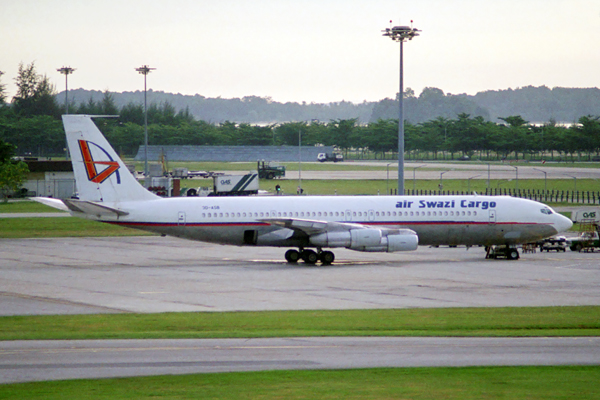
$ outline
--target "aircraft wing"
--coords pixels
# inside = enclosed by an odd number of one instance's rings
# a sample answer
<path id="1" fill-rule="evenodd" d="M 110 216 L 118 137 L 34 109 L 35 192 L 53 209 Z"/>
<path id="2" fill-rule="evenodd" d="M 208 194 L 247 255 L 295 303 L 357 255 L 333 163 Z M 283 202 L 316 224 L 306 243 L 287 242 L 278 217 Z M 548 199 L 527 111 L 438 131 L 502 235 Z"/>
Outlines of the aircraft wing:
<path id="1" fill-rule="evenodd" d="M 290 218 L 266 218 L 259 220 L 262 222 L 290 229 L 303 234 L 310 236 L 325 232 L 344 231 L 348 231 L 354 229 L 362 229 L 366 228 L 365 225 L 349 223 L 331 222 L 315 220 Z"/>
<path id="2" fill-rule="evenodd" d="M 324 247 L 343 247 L 363 251 L 397 251 L 416 250 L 418 243 L 417 233 L 409 229 L 393 229 L 382 227 L 374 227 L 362 224 L 341 222 L 331 222 L 305 219 L 285 218 L 264 218 L 259 221 L 292 230 L 302 235 L 306 235 L 312 245 Z"/>

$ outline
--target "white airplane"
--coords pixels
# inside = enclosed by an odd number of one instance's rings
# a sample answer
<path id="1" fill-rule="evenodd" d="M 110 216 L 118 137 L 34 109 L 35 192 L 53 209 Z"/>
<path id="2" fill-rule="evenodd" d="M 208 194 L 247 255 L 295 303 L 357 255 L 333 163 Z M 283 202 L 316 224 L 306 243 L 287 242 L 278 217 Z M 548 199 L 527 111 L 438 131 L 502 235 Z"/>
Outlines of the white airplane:
<path id="1" fill-rule="evenodd" d="M 40 202 L 69 212 L 74 216 L 189 239 L 221 244 L 234 245 L 290 247 L 284 256 L 289 263 L 301 260 L 309 264 L 317 263 L 330 264 L 334 261 L 334 253 L 323 249 L 340 247 L 365 252 L 415 251 L 419 245 L 480 245 L 485 246 L 504 245 L 506 259 L 520 258 L 515 245 L 539 240 L 569 229 L 573 222 L 545 205 L 534 201 L 503 196 L 262 196 L 236 197 L 178 197 L 164 198 L 154 195 L 139 184 L 88 115 L 63 115 L 63 119 L 80 199 L 33 198 Z"/>

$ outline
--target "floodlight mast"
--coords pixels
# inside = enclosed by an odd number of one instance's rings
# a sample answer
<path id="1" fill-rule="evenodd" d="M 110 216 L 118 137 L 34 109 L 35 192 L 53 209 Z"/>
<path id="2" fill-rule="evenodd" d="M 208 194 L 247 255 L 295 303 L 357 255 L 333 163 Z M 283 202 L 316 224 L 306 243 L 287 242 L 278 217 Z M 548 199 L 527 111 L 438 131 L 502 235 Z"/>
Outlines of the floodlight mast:
<path id="1" fill-rule="evenodd" d="M 420 30 L 412 27 L 412 20 L 411 23 L 411 27 L 405 26 L 396 26 L 388 28 L 382 31 L 384 36 L 390 37 L 393 41 L 400 43 L 400 51 L 399 96 L 399 111 L 398 144 L 398 195 L 404 195 L 404 126 L 403 103 L 403 43 L 408 40 L 410 40 L 419 35 Z"/>
<path id="2" fill-rule="evenodd" d="M 144 112 L 145 120 L 144 149 L 144 162 L 145 160 L 144 169 L 144 184 L 147 189 L 149 187 L 148 174 L 149 176 L 148 165 L 148 140 L 147 117 L 147 87 L 146 78 L 149 73 L 157 68 L 151 68 L 146 65 L 142 65 L 144 66 L 134 69 L 139 73 L 144 75 Z"/>
<path id="3" fill-rule="evenodd" d="M 66 86 L 65 94 L 65 98 L 66 114 L 69 114 L 68 92 L 68 75 L 73 73 L 76 69 L 74 68 L 68 67 L 64 67 L 64 66 L 56 70 L 65 76 L 65 88 Z"/>

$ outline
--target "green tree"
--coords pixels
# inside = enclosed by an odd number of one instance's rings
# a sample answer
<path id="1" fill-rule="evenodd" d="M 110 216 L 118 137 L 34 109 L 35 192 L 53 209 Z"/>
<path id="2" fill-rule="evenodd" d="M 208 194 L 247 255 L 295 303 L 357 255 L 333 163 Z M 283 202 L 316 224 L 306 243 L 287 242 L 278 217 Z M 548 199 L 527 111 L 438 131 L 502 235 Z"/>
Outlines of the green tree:
<path id="1" fill-rule="evenodd" d="M 107 90 L 103 91 L 103 97 L 99 104 L 100 110 L 100 115 L 119 115 L 118 107 L 117 107 L 114 99 L 114 95 Z"/>
<path id="2" fill-rule="evenodd" d="M 17 92 L 12 101 L 13 106 L 16 114 L 22 116 L 49 115 L 56 118 L 60 118 L 60 109 L 55 97 L 57 93 L 55 88 L 46 76 L 39 75 L 36 71 L 34 62 L 26 66 L 20 63 L 18 75 L 15 79 L 17 87 Z"/>
<path id="3" fill-rule="evenodd" d="M 299 135 L 302 134 L 302 145 L 308 145 L 307 141 L 308 137 L 307 133 L 309 128 L 305 122 L 287 122 L 289 123 L 280 124 L 274 128 L 275 140 L 277 144 L 293 146 L 299 146 Z"/>
<path id="4" fill-rule="evenodd" d="M 144 109 L 142 104 L 138 104 L 130 102 L 121 108 L 119 113 L 120 117 L 119 120 L 123 123 L 133 123 L 139 125 L 144 125 Z"/>
<path id="5" fill-rule="evenodd" d="M 588 156 L 591 157 L 591 153 L 598 153 L 600 150 L 600 117 L 596 117 L 589 115 L 579 118 L 579 126 L 575 125 L 574 128 L 580 138 L 580 150 L 588 152 Z"/>
<path id="6" fill-rule="evenodd" d="M 77 112 L 80 114 L 94 115 L 98 115 L 102 114 L 101 105 L 93 100 L 93 99 L 90 95 L 90 97 L 86 103 L 82 103 L 80 104 Z"/>
<path id="7" fill-rule="evenodd" d="M 1 105 L 5 104 L 6 100 L 6 85 L 1 82 L 1 78 L 4 73 L 3 71 L 0 71 L 0 105 Z"/>
<path id="8" fill-rule="evenodd" d="M 357 127 L 357 119 L 345 119 L 347 120 L 337 119 L 339 120 L 329 122 L 328 127 L 329 133 L 325 145 L 333 145 L 338 147 L 345 151 L 345 157 L 347 157 L 347 150 L 353 146 L 354 132 Z"/>
<path id="9" fill-rule="evenodd" d="M 372 151 L 381 153 L 383 158 L 384 153 L 389 152 L 397 152 L 398 146 L 398 120 L 389 119 L 391 120 L 379 120 L 368 125 L 368 128 L 365 132 L 363 139 L 364 146 L 368 147 Z"/>
<path id="10" fill-rule="evenodd" d="M 14 161 L 10 158 L 14 155 L 14 146 L 1 140 L 0 141 L 0 197 L 6 203 L 11 192 L 19 189 L 25 180 L 28 169 L 27 165 L 21 161 Z"/>

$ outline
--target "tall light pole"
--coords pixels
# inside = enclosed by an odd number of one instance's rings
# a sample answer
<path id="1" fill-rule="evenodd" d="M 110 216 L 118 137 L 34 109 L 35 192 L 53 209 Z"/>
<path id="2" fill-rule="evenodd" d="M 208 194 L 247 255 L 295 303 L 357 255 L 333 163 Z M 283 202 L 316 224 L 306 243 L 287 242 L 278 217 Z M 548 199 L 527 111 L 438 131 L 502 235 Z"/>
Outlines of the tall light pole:
<path id="1" fill-rule="evenodd" d="M 540 169 L 534 168 L 533 169 L 535 170 L 543 173 L 544 175 L 544 191 L 547 192 L 547 172 Z"/>
<path id="2" fill-rule="evenodd" d="M 577 186 L 576 188 L 577 182 L 577 177 L 572 175 L 567 174 L 563 174 L 563 175 L 568 176 L 574 179 L 574 191 L 577 191 Z"/>
<path id="3" fill-rule="evenodd" d="M 446 172 L 450 172 L 450 170 L 446 170 L 448 171 L 444 171 L 440 173 L 440 182 L 439 187 L 440 193 L 443 189 L 443 174 L 448 173 Z"/>
<path id="4" fill-rule="evenodd" d="M 299 169 L 298 185 L 297 194 L 302 194 L 301 172 L 301 162 L 302 158 L 301 153 L 302 142 L 301 137 L 302 132 L 299 128 L 298 136 L 299 142 L 298 150 L 299 149 L 298 157 L 299 162 L 298 171 Z"/>
<path id="5" fill-rule="evenodd" d="M 470 180 L 475 178 L 481 176 L 480 174 L 478 175 L 476 175 L 468 178 L 468 189 L 467 191 L 469 195 L 470 193 Z"/>
<path id="6" fill-rule="evenodd" d="M 386 184 L 386 194 L 390 194 L 389 187 L 389 166 L 393 163 L 388 163 L 386 166 L 387 173 Z"/>
<path id="7" fill-rule="evenodd" d="M 399 116 L 398 139 L 398 195 L 404 195 L 404 127 L 403 104 L 403 43 L 408 40 L 412 40 L 415 36 L 419 36 L 419 30 L 415 28 L 406 26 L 393 26 L 382 31 L 384 36 L 390 37 L 393 41 L 400 43 L 400 68 L 399 78 Z"/>
<path id="8" fill-rule="evenodd" d="M 68 92 L 68 75 L 73 73 L 76 69 L 69 67 L 64 67 L 64 66 L 56 70 L 65 76 L 65 88 L 66 86 L 65 95 L 65 100 L 66 114 L 69 114 Z"/>
<path id="9" fill-rule="evenodd" d="M 147 117 L 147 84 L 146 79 L 151 70 L 155 70 L 157 68 L 151 68 L 146 65 L 141 66 L 143 67 L 136 68 L 137 72 L 144 75 L 144 103 L 145 125 L 144 146 L 145 148 L 144 153 L 145 157 L 144 176 L 144 183 L 147 189 L 149 187 L 148 174 L 149 176 L 148 165 L 148 140 Z"/>
<path id="10" fill-rule="evenodd" d="M 517 191 L 518 189 L 518 168 L 519 167 L 515 166 L 510 165 L 510 167 L 515 168 L 516 172 L 516 185 L 515 187 Z"/>
<path id="11" fill-rule="evenodd" d="M 426 166 L 427 165 L 419 165 L 421 166 L 413 167 L 413 196 L 416 189 L 416 169 Z"/>

